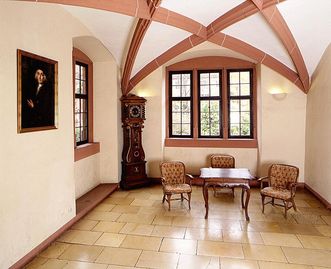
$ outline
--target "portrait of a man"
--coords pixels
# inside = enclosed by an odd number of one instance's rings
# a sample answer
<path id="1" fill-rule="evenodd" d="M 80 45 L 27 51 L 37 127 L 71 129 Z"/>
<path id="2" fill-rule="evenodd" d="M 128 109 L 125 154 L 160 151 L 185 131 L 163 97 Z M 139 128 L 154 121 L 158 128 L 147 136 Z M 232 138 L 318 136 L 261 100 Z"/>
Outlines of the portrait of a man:
<path id="1" fill-rule="evenodd" d="M 46 58 L 22 51 L 18 49 L 18 132 L 25 132 L 43 130 L 52 129 L 56 128 L 57 83 L 57 62 Z"/>

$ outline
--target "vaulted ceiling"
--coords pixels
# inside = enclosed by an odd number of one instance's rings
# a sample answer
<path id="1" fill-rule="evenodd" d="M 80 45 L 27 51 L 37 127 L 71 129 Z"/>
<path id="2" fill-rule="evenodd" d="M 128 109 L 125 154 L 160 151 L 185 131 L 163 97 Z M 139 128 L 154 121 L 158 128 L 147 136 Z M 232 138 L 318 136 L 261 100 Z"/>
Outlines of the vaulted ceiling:
<path id="1" fill-rule="evenodd" d="M 99 39 L 112 54 L 122 69 L 122 91 L 125 95 L 131 90 L 144 78 L 159 67 L 185 52 L 192 50 L 198 47 L 203 51 L 205 43 L 214 48 L 208 51 L 214 53 L 217 49 L 230 55 L 238 55 L 253 62 L 263 64 L 283 75 L 298 86 L 303 92 L 307 93 L 310 85 L 310 79 L 324 51 L 330 42 L 331 18 L 331 0 L 325 0 L 97 0 L 26 0 L 31 2 L 60 4 L 87 27 L 95 37 Z"/>

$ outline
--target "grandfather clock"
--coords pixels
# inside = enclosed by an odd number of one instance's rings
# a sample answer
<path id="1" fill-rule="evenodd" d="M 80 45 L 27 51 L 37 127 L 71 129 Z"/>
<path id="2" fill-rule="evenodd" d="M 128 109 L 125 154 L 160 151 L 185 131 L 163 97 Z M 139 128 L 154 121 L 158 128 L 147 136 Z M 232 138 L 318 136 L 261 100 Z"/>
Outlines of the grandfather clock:
<path id="1" fill-rule="evenodd" d="M 132 94 L 121 97 L 122 122 L 123 132 L 123 139 L 122 164 L 122 173 L 120 185 L 122 189 L 128 189 L 146 185 L 150 182 L 147 176 L 145 166 L 146 163 L 145 158 L 145 154 L 142 145 L 142 130 L 145 117 L 145 107 L 146 99 Z"/>

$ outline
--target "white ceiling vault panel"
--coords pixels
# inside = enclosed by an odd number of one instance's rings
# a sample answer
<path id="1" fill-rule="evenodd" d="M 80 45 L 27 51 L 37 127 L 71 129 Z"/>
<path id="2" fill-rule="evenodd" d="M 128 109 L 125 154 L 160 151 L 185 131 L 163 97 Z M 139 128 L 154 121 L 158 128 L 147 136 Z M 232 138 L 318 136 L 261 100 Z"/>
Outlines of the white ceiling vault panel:
<path id="1" fill-rule="evenodd" d="M 284 64 L 290 68 L 295 71 L 296 69 L 294 66 L 293 62 L 286 49 L 278 37 L 261 14 L 257 13 L 223 30 L 223 33 L 230 35 L 247 43 L 267 53 Z"/>
<path id="2" fill-rule="evenodd" d="M 243 0 L 202 0 L 204 1 L 198 0 L 163 0 L 161 3 L 161 7 L 163 7 L 197 21 L 206 26 L 225 13 L 236 6 L 245 1 Z"/>
<path id="3" fill-rule="evenodd" d="M 285 1 L 278 5 L 280 11 L 288 25 L 295 39 L 302 54 L 308 70 L 309 75 L 311 76 L 316 68 L 321 58 L 324 51 L 331 41 L 331 0 L 292 0 L 290 1 Z"/>
<path id="4" fill-rule="evenodd" d="M 121 65 L 124 51 L 127 46 L 128 39 L 132 26 L 134 22 L 134 18 L 132 17 L 112 12 L 93 9 L 69 6 L 63 6 L 66 10 L 83 23 L 95 37 L 99 39 L 110 52 L 114 57 L 116 61 L 119 66 Z"/>
<path id="5" fill-rule="evenodd" d="M 170 26 L 156 22 L 152 22 L 147 31 L 141 45 L 136 58 L 135 64 L 134 64 L 131 76 L 132 77 L 142 68 L 151 61 L 173 46 L 180 42 L 192 34 L 183 30 Z"/>

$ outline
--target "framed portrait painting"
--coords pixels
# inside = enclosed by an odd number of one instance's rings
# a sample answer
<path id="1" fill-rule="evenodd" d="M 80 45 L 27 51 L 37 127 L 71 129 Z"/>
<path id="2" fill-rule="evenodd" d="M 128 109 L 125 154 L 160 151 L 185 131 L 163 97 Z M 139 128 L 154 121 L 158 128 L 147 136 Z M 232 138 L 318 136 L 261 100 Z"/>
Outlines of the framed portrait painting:
<path id="1" fill-rule="evenodd" d="M 57 109 L 58 81 L 58 62 L 53 60 L 18 49 L 17 51 L 18 71 L 17 69 L 18 79 L 18 133 L 55 129 L 57 128 Z"/>

